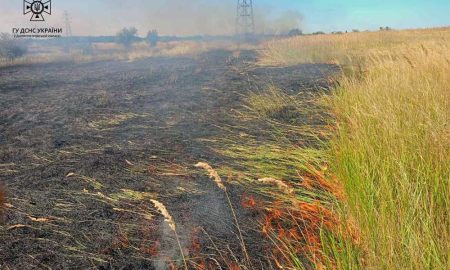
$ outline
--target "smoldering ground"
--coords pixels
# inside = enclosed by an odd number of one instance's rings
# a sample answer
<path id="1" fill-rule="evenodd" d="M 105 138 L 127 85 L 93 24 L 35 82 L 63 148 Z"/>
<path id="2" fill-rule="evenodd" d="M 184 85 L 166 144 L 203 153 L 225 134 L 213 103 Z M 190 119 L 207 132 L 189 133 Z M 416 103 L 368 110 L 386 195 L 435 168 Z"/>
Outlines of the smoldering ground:
<path id="1" fill-rule="evenodd" d="M 269 83 L 278 84 L 287 89 L 310 91 L 319 83 L 327 84 L 324 75 L 333 71 L 329 66 L 312 65 L 287 69 L 248 68 L 255 60 L 255 54 L 249 52 L 230 62 L 232 52 L 214 51 L 191 58 L 150 58 L 131 62 L 115 61 L 78 64 L 54 64 L 5 68 L 0 74 L 0 165 L 0 176 L 7 189 L 7 207 L 4 212 L 4 223 L 0 227 L 0 268 L 10 269 L 79 268 L 114 269 L 167 269 L 170 264 L 181 266 L 182 262 L 174 233 L 164 223 L 164 219 L 148 199 L 156 199 L 165 205 L 176 223 L 181 247 L 192 269 L 203 262 L 225 266 L 235 261 L 242 262 L 244 258 L 234 222 L 224 194 L 207 175 L 193 167 L 198 161 L 206 161 L 215 167 L 240 165 L 215 151 L 209 142 L 235 138 L 222 127 L 243 126 L 229 113 L 242 107 L 242 95 Z M 269 243 L 262 237 L 255 213 L 240 207 L 243 190 L 240 186 L 231 184 L 234 178 L 221 173 L 226 183 L 252 263 L 270 269 L 271 262 L 264 256 L 270 248 Z M 256 122 L 245 131 L 260 138 L 262 123 Z M 236 140 L 243 140 L 238 133 Z"/>

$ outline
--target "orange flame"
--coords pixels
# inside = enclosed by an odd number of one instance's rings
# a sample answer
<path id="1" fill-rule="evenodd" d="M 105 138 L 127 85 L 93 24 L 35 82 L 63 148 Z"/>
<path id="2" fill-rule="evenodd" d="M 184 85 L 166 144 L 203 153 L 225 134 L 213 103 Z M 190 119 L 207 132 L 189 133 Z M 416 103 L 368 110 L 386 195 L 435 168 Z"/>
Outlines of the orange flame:
<path id="1" fill-rule="evenodd" d="M 333 262 L 329 262 L 329 259 L 325 257 L 321 234 L 323 227 L 334 234 L 346 235 L 353 239 L 355 244 L 358 239 L 359 234 L 355 226 L 341 220 L 338 215 L 318 200 L 308 201 L 301 201 L 295 196 L 291 196 L 288 200 L 271 202 L 268 206 L 259 208 L 265 211 L 263 219 L 261 231 L 265 235 L 273 240 L 284 243 L 272 251 L 274 263 L 280 268 L 286 268 L 295 267 L 294 263 L 290 261 L 290 257 L 285 255 L 293 251 L 305 257 L 318 269 L 326 269 L 325 265 L 329 266 L 332 270 L 336 268 Z M 302 180 L 299 186 L 309 190 L 315 190 L 326 191 L 335 198 L 339 200 L 344 200 L 344 195 L 343 188 L 334 176 L 324 175 L 328 168 L 324 166 L 320 171 L 311 166 L 308 166 L 309 172 L 298 175 Z M 288 247 L 293 250 L 283 250 L 283 247 Z"/>

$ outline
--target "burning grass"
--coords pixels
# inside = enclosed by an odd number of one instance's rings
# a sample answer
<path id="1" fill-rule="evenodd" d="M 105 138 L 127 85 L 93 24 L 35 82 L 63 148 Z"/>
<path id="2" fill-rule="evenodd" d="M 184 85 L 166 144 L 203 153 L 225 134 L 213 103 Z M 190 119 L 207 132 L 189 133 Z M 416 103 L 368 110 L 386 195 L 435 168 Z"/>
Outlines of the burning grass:
<path id="1" fill-rule="evenodd" d="M 242 123 L 230 129 L 226 140 L 218 140 L 213 150 L 234 160 L 219 171 L 223 174 L 228 173 L 231 181 L 239 183 L 250 193 L 243 197 L 241 205 L 249 210 L 262 214 L 259 219 L 261 234 L 272 242 L 272 247 L 267 253 L 269 258 L 279 269 L 334 269 L 337 263 L 334 258 L 325 252 L 325 248 L 328 244 L 328 238 L 339 239 L 339 244 L 347 246 L 357 246 L 358 233 L 356 229 L 351 230 L 346 221 L 341 219 L 335 208 L 337 201 L 344 199 L 343 187 L 328 171 L 326 154 L 321 148 L 324 140 L 330 135 L 329 116 L 325 113 L 319 115 L 315 114 L 321 106 L 317 96 L 290 94 L 283 90 L 273 86 L 261 91 L 249 93 L 244 100 L 244 107 L 234 114 Z M 274 112 L 284 111 L 286 107 L 291 107 L 300 113 L 294 116 L 287 114 L 274 118 Z M 300 104 L 310 104 L 309 109 L 299 108 Z M 301 117 L 302 121 L 290 121 L 296 117 Z"/>
<path id="2" fill-rule="evenodd" d="M 445 269 L 449 267 L 450 222 L 448 215 L 450 192 L 449 186 L 450 140 L 448 129 L 450 90 L 448 86 L 450 81 L 449 28 L 436 29 L 318 36 L 294 38 L 268 43 L 262 57 L 261 64 L 295 64 L 309 62 L 329 62 L 340 63 L 346 72 L 338 81 L 335 92 L 325 99 L 336 118 L 336 133 L 326 151 L 332 169 L 342 184 L 345 192 L 345 200 L 340 203 L 341 219 L 354 220 L 361 233 L 361 253 L 352 245 L 344 245 L 335 238 L 330 238 L 323 250 L 330 252 L 339 269 L 424 269 Z"/>
<path id="3" fill-rule="evenodd" d="M 208 135 L 226 137 L 226 123 L 239 125 L 244 120 L 245 125 L 264 116 L 252 114 L 247 117 L 227 114 L 234 108 L 242 105 L 233 90 L 240 91 L 248 86 L 247 76 L 241 74 L 240 60 L 233 61 L 231 68 L 228 61 L 232 54 L 220 51 L 209 53 L 198 60 L 191 58 L 175 58 L 149 59 L 132 63 L 114 62 L 79 65 L 47 65 L 40 67 L 14 67 L 14 72 L 1 80 L 1 95 L 3 123 L 0 138 L 0 173 L 8 186 L 8 203 L 5 209 L 5 224 L 0 224 L 1 252 L 1 268 L 39 268 L 43 261 L 50 268 L 68 268 L 67 264 L 84 268 L 95 267 L 120 268 L 126 266 L 139 269 L 175 269 L 186 264 L 191 269 L 255 269 L 272 266 L 274 262 L 264 256 L 264 252 L 270 245 L 268 239 L 262 238 L 256 222 L 261 215 L 238 206 L 245 188 L 234 184 L 235 175 L 227 173 L 224 165 L 238 165 L 246 156 L 231 162 L 230 156 L 214 152 L 205 145 Z M 271 164 L 274 174 L 262 171 L 259 175 L 254 174 L 251 181 L 243 181 L 257 195 L 282 193 L 269 183 L 259 183 L 257 179 L 269 177 L 282 181 L 289 186 L 298 186 L 290 181 L 296 174 L 295 159 L 280 165 L 285 172 L 276 175 L 277 168 Z M 247 154 L 252 153 L 248 143 L 257 143 L 254 136 L 261 131 L 260 126 L 229 138 Z M 199 160 L 209 161 L 212 166 L 202 165 L 226 188 L 226 192 L 192 165 Z M 176 233 L 166 224 L 163 212 L 157 209 L 151 199 L 163 203 L 175 223 Z M 286 145 L 277 146 L 273 134 L 269 136 L 272 149 L 282 149 L 273 158 L 267 159 L 266 164 L 286 160 L 281 153 Z M 250 167 L 256 165 L 263 148 L 259 146 L 259 151 L 245 162 Z M 28 79 L 38 83 L 23 97 L 23 87 L 28 87 Z M 272 127 L 285 125 L 284 119 L 277 118 Z M 172 74 L 176 74 L 178 80 L 171 80 Z M 245 56 L 253 62 L 253 54 Z M 250 177 L 251 173 L 245 172 L 244 177 Z"/>
<path id="4" fill-rule="evenodd" d="M 315 61 L 358 63 L 357 67 L 348 66 L 352 76 L 339 79 L 339 91 L 318 103 L 324 89 L 281 89 L 275 85 L 247 92 L 242 99 L 231 90 L 241 91 L 249 86 L 242 82 L 248 79 L 257 81 L 248 69 L 227 68 L 229 55 L 216 57 L 212 53 L 194 63 L 192 59 L 160 59 L 152 66 L 159 72 L 148 72 L 149 62 L 97 64 L 71 68 L 79 78 L 72 84 L 58 80 L 72 77 L 58 73 L 47 81 L 49 74 L 62 71 L 43 72 L 37 81 L 45 82 L 22 103 L 15 88 L 28 83 L 15 78 L 14 84 L 5 81 L 4 105 L 9 109 L 2 112 L 8 120 L 7 139 L 15 143 L 10 147 L 0 142 L 2 153 L 1 175 L 7 179 L 11 192 L 5 212 L 9 223 L 1 228 L 0 235 L 6 242 L 42 249 L 18 251 L 8 246 L 7 266 L 23 260 L 23 268 L 38 267 L 35 257 L 57 264 L 71 259 L 84 267 L 112 265 L 118 268 L 131 261 L 137 269 L 190 267 L 197 269 L 247 269 L 258 268 L 311 269 L 420 268 L 424 265 L 445 269 L 448 246 L 448 167 L 448 81 L 449 67 L 448 46 L 434 39 L 446 30 L 437 30 L 437 34 L 426 31 L 421 37 L 404 39 L 404 35 L 414 32 L 372 33 L 320 37 L 297 46 L 300 38 L 281 42 L 292 43 L 292 53 L 272 53 L 272 63 L 299 63 L 317 49 Z M 31 122 L 37 124 L 59 122 L 61 115 L 71 120 L 61 124 L 68 133 L 48 136 L 55 127 L 51 125 L 29 128 Z M 192 164 L 203 158 L 212 164 L 197 164 L 211 176 L 212 181 L 194 171 Z M 375 36 L 383 46 L 366 52 Z M 279 43 L 273 42 L 264 55 L 270 55 Z M 403 48 L 399 40 L 412 42 Z M 320 50 L 332 53 L 324 59 Z M 366 45 L 358 44 L 360 36 Z M 92 98 L 92 92 L 103 89 Z M 268 254 L 265 262 L 260 254 Z M 47 89 L 54 84 L 62 87 Z M 242 190 L 246 195 L 238 198 Z"/>

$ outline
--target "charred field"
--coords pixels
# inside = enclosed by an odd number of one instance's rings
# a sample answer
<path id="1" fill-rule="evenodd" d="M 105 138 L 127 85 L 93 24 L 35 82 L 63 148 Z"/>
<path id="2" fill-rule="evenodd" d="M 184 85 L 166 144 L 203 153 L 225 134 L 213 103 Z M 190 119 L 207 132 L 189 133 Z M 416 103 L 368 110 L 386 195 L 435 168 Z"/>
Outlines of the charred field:
<path id="1" fill-rule="evenodd" d="M 112 61 L 75 64 L 50 64 L 2 68 L 0 72 L 0 178 L 6 189 L 6 201 L 0 229 L 0 268 L 5 269 L 175 269 L 183 266 L 175 237 L 150 201 L 157 200 L 164 204 L 175 220 L 180 244 L 190 269 L 232 269 L 238 269 L 234 265 L 246 260 L 226 197 L 205 174 L 194 167 L 197 162 L 206 162 L 217 168 L 238 168 L 243 166 L 240 160 L 222 154 L 214 148 L 222 140 L 243 140 L 249 136 L 263 147 L 267 134 L 263 132 L 265 123 L 257 120 L 243 122 L 234 112 L 242 110 L 244 95 L 272 84 L 290 93 L 302 93 L 310 99 L 320 89 L 328 89 L 327 78 L 338 70 L 335 65 L 307 64 L 283 68 L 258 67 L 256 52 L 246 51 L 236 58 L 230 51 L 215 50 L 192 57 L 166 57 L 142 59 L 134 61 Z M 253 192 L 250 187 L 219 170 L 235 210 L 251 262 L 255 269 L 277 269 L 272 260 L 266 256 L 273 243 L 260 235 L 259 213 L 241 206 L 243 197 Z M 314 120 L 307 113 L 294 116 L 302 119 L 298 125 Z M 239 136 L 230 136 L 235 130 Z"/>

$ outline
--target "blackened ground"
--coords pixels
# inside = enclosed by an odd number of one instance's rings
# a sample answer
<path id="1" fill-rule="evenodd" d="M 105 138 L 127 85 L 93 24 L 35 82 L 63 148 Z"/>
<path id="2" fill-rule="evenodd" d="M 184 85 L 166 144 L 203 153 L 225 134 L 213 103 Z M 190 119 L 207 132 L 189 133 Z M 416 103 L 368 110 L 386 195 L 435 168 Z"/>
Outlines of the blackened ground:
<path id="1" fill-rule="evenodd" d="M 254 52 L 244 52 L 239 59 L 226 51 L 215 51 L 191 58 L 156 58 L 127 62 L 118 61 L 81 64 L 54 64 L 0 69 L 0 179 L 7 187 L 8 205 L 0 230 L 0 269 L 167 269 L 172 260 L 174 265 L 181 266 L 180 250 L 172 232 L 148 199 L 156 199 L 165 204 L 174 217 L 181 245 L 192 269 L 204 260 L 213 266 L 217 261 L 225 269 L 230 267 L 230 262 L 244 260 L 234 224 L 225 196 L 205 174 L 192 166 L 199 161 L 205 161 L 218 168 L 225 160 L 209 148 L 207 139 L 222 136 L 224 127 L 236 124 L 236 119 L 230 116 L 231 109 L 240 109 L 243 94 L 269 84 L 279 85 L 288 91 L 312 91 L 326 84 L 325 79 L 336 68 L 325 65 L 306 65 L 288 68 L 257 68 L 253 65 L 256 57 Z M 228 184 L 229 192 L 238 215 L 245 239 L 254 267 L 270 269 L 270 261 L 263 255 L 270 246 L 259 234 L 254 213 L 240 207 L 241 194 L 247 192 L 238 186 Z"/>

